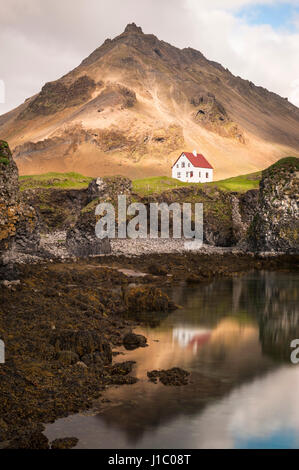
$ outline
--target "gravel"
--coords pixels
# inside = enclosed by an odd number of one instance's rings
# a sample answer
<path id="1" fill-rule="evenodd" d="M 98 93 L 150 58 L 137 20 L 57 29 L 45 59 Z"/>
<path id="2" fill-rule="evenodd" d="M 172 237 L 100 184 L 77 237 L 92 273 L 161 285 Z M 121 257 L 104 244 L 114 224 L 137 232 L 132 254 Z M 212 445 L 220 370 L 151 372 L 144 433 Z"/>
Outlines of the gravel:
<path id="1" fill-rule="evenodd" d="M 121 255 L 129 257 L 144 255 L 149 255 L 155 253 L 186 253 L 188 250 L 184 244 L 189 241 L 185 239 L 148 239 L 114 239 L 110 240 L 112 250 L 111 254 L 96 255 L 96 257 L 101 256 L 113 256 Z M 59 231 L 48 234 L 42 234 L 38 253 L 30 254 L 13 250 L 6 254 L 4 258 L 5 264 L 14 263 L 18 263 L 22 264 L 29 263 L 38 263 L 42 260 L 48 259 L 50 262 L 55 259 L 66 260 L 75 258 L 69 254 L 66 245 L 66 231 Z M 204 244 L 199 248 L 194 250 L 194 252 L 211 255 L 216 254 L 220 255 L 228 253 L 240 254 L 245 252 L 237 247 L 217 247 Z M 270 253 L 264 253 L 265 257 L 270 256 Z M 271 256 L 275 256 L 274 252 Z"/>

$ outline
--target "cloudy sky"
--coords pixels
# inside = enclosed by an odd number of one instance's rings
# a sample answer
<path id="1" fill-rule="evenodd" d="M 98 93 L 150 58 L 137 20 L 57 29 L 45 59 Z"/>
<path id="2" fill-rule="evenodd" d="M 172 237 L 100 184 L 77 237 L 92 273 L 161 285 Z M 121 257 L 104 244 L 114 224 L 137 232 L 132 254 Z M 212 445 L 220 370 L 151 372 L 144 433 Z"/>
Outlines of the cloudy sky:
<path id="1" fill-rule="evenodd" d="M 0 115 L 22 103 L 28 97 L 39 91 L 45 82 L 55 80 L 76 66 L 108 37 L 112 38 L 123 31 L 127 23 L 134 22 L 141 26 L 145 33 L 152 33 L 164 40 L 181 48 L 189 46 L 199 50 L 208 58 L 219 62 L 233 73 L 254 82 L 280 94 L 299 106 L 299 0 L 42 0 L 10 0 L 0 2 Z"/>

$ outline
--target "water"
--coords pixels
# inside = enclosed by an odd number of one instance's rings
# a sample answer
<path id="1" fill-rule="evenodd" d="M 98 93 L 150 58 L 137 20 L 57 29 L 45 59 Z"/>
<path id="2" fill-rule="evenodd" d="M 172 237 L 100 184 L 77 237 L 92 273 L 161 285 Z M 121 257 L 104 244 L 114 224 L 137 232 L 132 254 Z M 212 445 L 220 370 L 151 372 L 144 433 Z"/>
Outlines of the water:
<path id="1" fill-rule="evenodd" d="M 259 272 L 228 280 L 217 280 L 210 284 L 176 287 L 170 292 L 175 302 L 184 307 L 168 316 L 144 315 L 147 325 L 137 331 L 148 338 L 149 347 L 127 352 L 115 360 L 136 360 L 136 365 L 133 373 L 140 379 L 135 385 L 119 386 L 109 390 L 104 396 L 113 402 L 104 405 L 104 410 L 87 414 L 78 414 L 58 421 L 46 427 L 46 434 L 51 440 L 58 437 L 76 436 L 79 440 L 77 448 L 119 449 L 132 448 L 299 448 L 299 366 L 290 363 L 290 341 L 299 337 L 298 274 Z M 190 385 L 179 387 L 167 387 L 161 384 L 154 385 L 147 380 L 146 372 L 154 369 L 179 366 L 193 373 Z"/>

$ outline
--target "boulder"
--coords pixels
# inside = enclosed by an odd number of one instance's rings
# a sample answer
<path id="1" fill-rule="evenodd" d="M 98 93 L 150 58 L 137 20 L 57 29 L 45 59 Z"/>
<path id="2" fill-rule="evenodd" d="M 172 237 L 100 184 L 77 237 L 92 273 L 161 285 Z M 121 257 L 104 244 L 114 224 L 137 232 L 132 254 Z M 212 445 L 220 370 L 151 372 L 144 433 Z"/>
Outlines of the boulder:
<path id="1" fill-rule="evenodd" d="M 78 439 L 74 437 L 69 437 L 71 438 L 65 437 L 67 438 L 63 438 L 55 439 L 51 444 L 51 449 L 69 449 L 74 448 L 77 444 L 79 440 Z"/>
<path id="2" fill-rule="evenodd" d="M 136 349 L 140 347 L 146 347 L 147 345 L 147 339 L 143 335 L 131 333 L 129 333 L 124 336 L 123 343 L 124 345 L 127 350 L 132 350 Z"/>
<path id="3" fill-rule="evenodd" d="M 78 257 L 86 257 L 91 255 L 108 254 L 112 251 L 108 237 L 102 240 L 96 237 L 95 230 L 96 224 L 99 219 L 95 214 L 95 210 L 97 205 L 103 202 L 108 202 L 116 206 L 118 201 L 118 195 L 127 195 L 127 203 L 130 204 L 131 200 L 132 182 L 127 178 L 120 176 L 112 177 L 98 177 L 91 182 L 87 190 L 87 200 L 88 204 L 82 209 L 78 218 L 74 226 L 68 230 L 66 242 L 69 253 Z"/>
<path id="4" fill-rule="evenodd" d="M 168 273 L 168 271 L 166 267 L 158 264 L 151 264 L 148 268 L 148 272 L 153 275 L 161 275 L 161 276 L 169 274 Z"/>
<path id="5" fill-rule="evenodd" d="M 100 239 L 96 237 L 95 229 L 97 220 L 94 211 L 89 211 L 87 212 L 81 212 L 81 213 L 74 227 L 70 228 L 67 232 L 66 243 L 67 248 L 70 254 L 79 257 L 87 257 L 92 255 L 107 254 L 111 253 L 111 246 L 108 238 Z"/>
<path id="6" fill-rule="evenodd" d="M 154 370 L 150 372 L 146 372 L 148 377 L 151 382 L 156 383 L 159 381 L 164 385 L 170 385 L 179 386 L 188 384 L 189 380 L 190 373 L 178 367 L 174 367 L 174 368 L 166 370 Z"/>
<path id="7" fill-rule="evenodd" d="M 99 353 L 104 364 L 108 364 L 112 362 L 112 351 L 109 342 L 95 331 L 93 330 L 81 330 L 77 331 L 73 330 L 63 330 L 53 334 L 50 342 L 55 348 L 57 352 L 68 351 L 75 353 L 82 359 L 85 355 L 90 354 Z"/>
<path id="8" fill-rule="evenodd" d="M 157 288 L 148 286 L 136 286 L 131 287 L 124 292 L 124 300 L 127 308 L 130 313 L 139 313 L 148 311 L 157 312 L 167 312 L 173 310 L 177 308 L 176 306 L 169 298 L 164 292 Z"/>

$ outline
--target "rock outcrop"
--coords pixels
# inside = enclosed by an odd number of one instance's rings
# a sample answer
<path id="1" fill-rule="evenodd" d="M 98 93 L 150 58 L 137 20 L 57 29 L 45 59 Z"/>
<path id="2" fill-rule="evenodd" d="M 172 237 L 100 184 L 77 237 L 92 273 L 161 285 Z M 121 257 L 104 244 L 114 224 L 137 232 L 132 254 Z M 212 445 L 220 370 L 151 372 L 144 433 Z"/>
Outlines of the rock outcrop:
<path id="1" fill-rule="evenodd" d="M 231 193 L 231 213 L 233 237 L 237 245 L 241 247 L 246 248 L 247 244 L 246 240 L 249 227 L 257 210 L 258 198 L 259 191 L 257 189 L 253 189 L 241 194 L 235 193 Z"/>
<path id="2" fill-rule="evenodd" d="M 119 176 L 113 177 L 105 177 L 101 178 L 99 177 L 95 179 L 90 183 L 87 191 L 88 195 L 89 201 L 90 202 L 95 199 L 100 199 L 100 202 L 108 202 L 112 200 L 117 200 L 117 195 L 125 195 L 130 196 L 132 189 L 132 184 L 131 180 L 125 177 Z"/>
<path id="3" fill-rule="evenodd" d="M 189 381 L 190 372 L 184 370 L 178 367 L 174 367 L 174 368 L 166 370 L 154 370 L 146 373 L 148 377 L 151 382 L 156 383 L 159 381 L 166 386 L 176 386 L 187 385 Z"/>
<path id="4" fill-rule="evenodd" d="M 262 174 L 262 179 L 260 183 L 259 200 L 257 210 L 249 229 L 248 240 L 249 238 L 249 246 L 253 249 L 259 251 L 298 252 L 299 248 L 298 232 L 299 220 L 298 198 L 299 190 L 298 180 L 299 170 L 299 159 L 294 157 L 290 157 L 281 160 L 267 169 Z"/>
<path id="5" fill-rule="evenodd" d="M 193 185 L 195 186 L 181 187 L 176 189 L 165 191 L 160 194 L 154 194 L 143 198 L 143 202 L 147 204 L 154 202 L 170 204 L 176 202 L 181 204 L 186 202 L 203 204 L 203 242 L 209 245 L 226 247 L 237 245 L 246 237 L 247 230 L 255 212 L 257 201 L 257 190 L 252 190 L 245 193 L 240 193 L 223 191 L 216 187 L 203 186 Z M 172 214 L 170 214 L 170 223 L 172 223 Z"/>
<path id="6" fill-rule="evenodd" d="M 190 103 L 197 108 L 197 110 L 194 116 L 195 122 L 199 123 L 208 129 L 224 137 L 232 137 L 238 139 L 241 143 L 245 143 L 243 132 L 233 120 L 229 116 L 225 108 L 216 98 L 212 93 L 200 93 L 190 98 Z"/>
<path id="7" fill-rule="evenodd" d="M 18 175 L 18 171 L 7 142 L 0 140 L 0 278 L 7 278 L 5 271 L 8 271 L 6 258 L 9 258 L 9 253 L 13 251 L 32 252 L 38 248 L 40 239 L 39 230 L 39 221 L 35 209 L 24 201 L 19 190 Z"/>
<path id="8" fill-rule="evenodd" d="M 93 360 L 96 356 L 105 364 L 110 364 L 112 361 L 112 356 L 111 347 L 108 341 L 94 330 L 81 330 L 77 331 L 71 330 L 63 330 L 57 333 L 54 333 L 51 339 L 51 343 L 59 354 L 60 351 L 60 359 L 61 357 L 61 352 L 64 352 L 64 356 L 66 356 L 65 352 L 68 351 L 75 353 L 83 361 L 84 357 L 91 355 Z"/>
<path id="9" fill-rule="evenodd" d="M 69 253 L 77 257 L 87 257 L 91 255 L 107 254 L 111 252 L 110 243 L 108 237 L 102 240 L 96 237 L 95 229 L 97 220 L 95 214 L 95 212 L 92 208 L 90 211 L 82 212 L 74 226 L 67 231 L 66 245 Z"/>
<path id="10" fill-rule="evenodd" d="M 69 229 L 67 233 L 67 247 L 70 253 L 76 256 L 81 257 L 100 254 L 107 254 L 111 252 L 110 242 L 108 238 L 100 239 L 96 237 L 95 229 L 98 218 L 95 214 L 96 207 L 99 203 L 108 202 L 116 206 L 118 195 L 124 195 L 128 196 L 127 202 L 130 203 L 131 197 L 132 184 L 129 179 L 121 176 L 112 177 L 96 178 L 89 185 L 87 192 L 87 198 L 88 204 L 82 209 L 78 218 L 74 226 Z"/>

